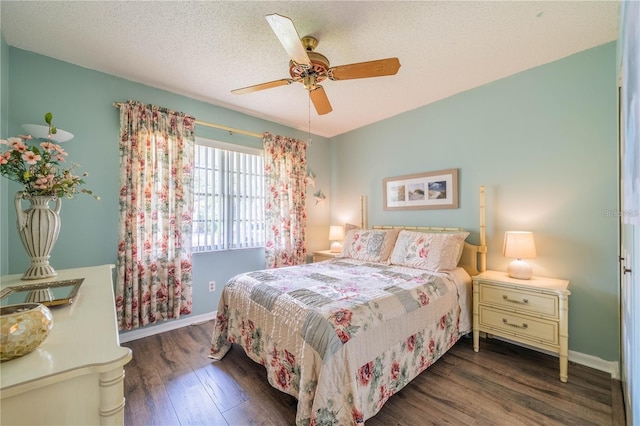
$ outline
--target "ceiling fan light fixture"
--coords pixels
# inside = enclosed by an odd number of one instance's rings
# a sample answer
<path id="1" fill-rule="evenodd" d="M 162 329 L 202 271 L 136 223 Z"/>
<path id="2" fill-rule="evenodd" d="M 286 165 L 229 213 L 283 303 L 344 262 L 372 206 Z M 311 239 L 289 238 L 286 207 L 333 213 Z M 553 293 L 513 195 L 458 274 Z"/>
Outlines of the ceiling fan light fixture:
<path id="1" fill-rule="evenodd" d="M 305 88 L 305 89 L 310 90 L 314 89 L 316 86 L 316 76 L 312 74 L 303 77 L 303 84 Z"/>
<path id="2" fill-rule="evenodd" d="M 309 74 L 314 74 L 318 82 L 320 82 L 326 78 L 330 65 L 329 60 L 322 54 L 315 52 L 309 52 L 310 65 L 300 65 L 291 60 L 289 64 L 289 73 L 292 78 L 297 79 L 305 76 Z"/>

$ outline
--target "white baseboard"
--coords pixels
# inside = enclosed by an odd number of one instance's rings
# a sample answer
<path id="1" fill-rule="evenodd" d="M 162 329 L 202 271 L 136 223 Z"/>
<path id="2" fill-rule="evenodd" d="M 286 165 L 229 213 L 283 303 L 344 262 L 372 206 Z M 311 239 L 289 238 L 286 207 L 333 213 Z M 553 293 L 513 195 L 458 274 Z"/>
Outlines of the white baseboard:
<path id="1" fill-rule="evenodd" d="M 130 331 L 120 332 L 119 338 L 121 343 L 123 343 L 139 339 L 172 330 L 209 321 L 215 319 L 217 311 L 211 311 L 213 312 L 194 316 L 188 316 L 175 320 L 169 320 L 159 324 L 151 325 L 133 330 Z"/>
<path id="2" fill-rule="evenodd" d="M 212 312 L 195 316 L 189 316 L 177 320 L 169 321 L 159 324 L 120 333 L 120 342 L 123 343 L 188 326 L 201 323 L 212 320 L 216 318 L 217 310 Z M 590 355 L 574 351 L 569 351 L 569 361 L 611 374 L 612 379 L 620 380 L 619 362 L 615 361 L 607 361 L 595 356 Z M 509 343 L 514 344 L 551 355 L 557 357 L 558 355 L 552 352 L 542 350 L 523 344 L 494 336 L 493 338 L 503 340 Z"/>
<path id="3" fill-rule="evenodd" d="M 602 371 L 611 374 L 612 379 L 620 380 L 620 373 L 619 362 L 615 361 L 609 361 L 590 355 L 573 351 L 569 351 L 569 360 L 572 362 Z"/>

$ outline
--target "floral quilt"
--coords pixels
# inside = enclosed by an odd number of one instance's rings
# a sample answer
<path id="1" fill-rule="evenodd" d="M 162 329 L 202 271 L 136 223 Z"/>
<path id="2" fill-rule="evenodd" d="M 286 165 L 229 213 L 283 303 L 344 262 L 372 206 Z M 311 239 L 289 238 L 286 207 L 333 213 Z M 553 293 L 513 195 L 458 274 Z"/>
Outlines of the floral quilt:
<path id="1" fill-rule="evenodd" d="M 241 274 L 231 279 L 225 286 L 219 305 L 210 355 L 213 359 L 222 359 L 233 343 L 241 345 L 250 358 L 266 367 L 269 384 L 280 390 L 296 397 L 298 401 L 296 425 L 363 425 L 364 421 L 377 413 L 388 399 L 445 353 L 461 335 L 470 332 L 470 277 L 459 268 L 453 273 L 433 273 L 423 270 L 341 258 L 322 262 Z"/>

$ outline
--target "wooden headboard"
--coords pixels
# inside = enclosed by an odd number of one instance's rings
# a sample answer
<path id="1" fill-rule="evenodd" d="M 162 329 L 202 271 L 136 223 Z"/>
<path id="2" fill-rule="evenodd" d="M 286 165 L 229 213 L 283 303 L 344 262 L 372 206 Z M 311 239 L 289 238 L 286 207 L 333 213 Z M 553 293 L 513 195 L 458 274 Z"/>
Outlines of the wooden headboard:
<path id="1" fill-rule="evenodd" d="M 485 229 L 485 217 L 484 186 L 480 186 L 480 244 L 476 246 L 465 241 L 462 255 L 460 260 L 458 266 L 462 267 L 472 276 L 477 274 L 486 270 L 486 255 L 487 251 Z M 420 232 L 436 232 L 449 233 L 465 231 L 463 228 L 437 227 L 407 226 L 381 225 L 375 225 L 371 229 L 392 229 L 396 228 L 410 230 Z M 366 197 L 361 196 L 361 223 L 366 226 Z"/>

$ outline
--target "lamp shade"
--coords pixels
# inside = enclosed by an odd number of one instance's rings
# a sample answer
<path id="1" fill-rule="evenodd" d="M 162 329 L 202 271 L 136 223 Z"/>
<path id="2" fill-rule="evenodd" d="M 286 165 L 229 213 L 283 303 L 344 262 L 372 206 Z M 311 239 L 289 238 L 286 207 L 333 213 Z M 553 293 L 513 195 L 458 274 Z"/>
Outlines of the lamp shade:
<path id="1" fill-rule="evenodd" d="M 505 233 L 503 252 L 504 257 L 517 259 L 510 263 L 507 269 L 508 275 L 513 278 L 522 279 L 530 279 L 532 275 L 532 267 L 521 259 L 531 259 L 536 257 L 536 252 L 533 234 L 530 232 L 510 231 Z"/>
<path id="2" fill-rule="evenodd" d="M 504 256 L 509 258 L 524 259 L 531 259 L 536 258 L 536 251 L 534 237 L 531 232 L 514 231 L 510 231 L 505 233 L 503 252 Z"/>
<path id="3" fill-rule="evenodd" d="M 329 240 L 334 241 L 340 241 L 344 239 L 344 230 L 343 226 L 330 226 L 329 236 Z"/>
<path id="4" fill-rule="evenodd" d="M 330 226 L 329 236 L 329 240 L 333 241 L 330 247 L 330 251 L 334 253 L 338 253 L 342 251 L 342 244 L 338 241 L 342 241 L 344 238 L 344 226 Z"/>

